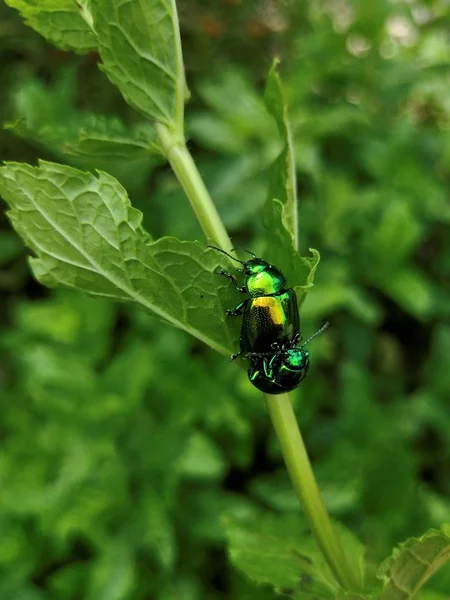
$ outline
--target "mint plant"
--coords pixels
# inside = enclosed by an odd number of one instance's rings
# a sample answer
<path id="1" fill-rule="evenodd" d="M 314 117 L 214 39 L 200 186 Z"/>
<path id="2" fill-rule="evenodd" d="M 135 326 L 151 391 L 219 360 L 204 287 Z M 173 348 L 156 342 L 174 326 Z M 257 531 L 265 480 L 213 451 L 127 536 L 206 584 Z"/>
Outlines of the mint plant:
<path id="1" fill-rule="evenodd" d="M 123 186 L 111 175 L 101 171 L 94 174 L 61 164 L 41 161 L 37 167 L 11 162 L 0 168 L 0 193 L 9 206 L 8 215 L 14 227 L 31 251 L 30 265 L 36 279 L 48 287 L 63 286 L 107 298 L 137 303 L 167 324 L 183 330 L 222 355 L 230 355 L 236 347 L 237 327 L 226 322 L 224 307 L 235 305 L 235 294 L 226 283 L 216 277 L 217 255 L 205 247 L 208 240 L 229 251 L 232 243 L 186 144 L 183 108 L 189 96 L 184 70 L 176 7 L 174 1 L 148 0 L 141 2 L 110 0 L 54 0 L 38 3 L 10 0 L 6 3 L 20 11 L 26 22 L 57 47 L 79 53 L 98 51 L 102 69 L 130 106 L 148 121 L 131 133 L 122 131 L 121 124 L 89 119 L 80 116 L 62 132 L 21 123 L 8 123 L 11 131 L 57 146 L 60 152 L 81 156 L 93 147 L 123 160 L 151 156 L 169 162 L 205 235 L 202 241 L 187 241 L 165 236 L 156 240 L 142 227 L 142 213 L 133 207 Z M 376 570 L 372 563 L 365 565 L 364 548 L 354 535 L 342 525 L 332 523 L 322 500 L 288 395 L 266 398 L 267 406 L 304 516 L 255 515 L 251 518 L 226 517 L 225 524 L 231 562 L 255 584 L 267 584 L 276 592 L 295 599 L 404 600 L 415 597 L 427 579 L 450 559 L 450 530 L 448 525 L 407 540 Z M 268 197 L 264 210 L 266 250 L 263 256 L 281 267 L 302 301 L 313 284 L 320 253 L 311 249 L 311 257 L 300 257 L 294 146 L 283 90 L 275 62 L 267 77 L 265 105 L 277 124 L 282 148 L 271 169 Z M 164 511 L 155 497 L 154 510 L 164 521 Z M 309 538 L 309 529 L 314 534 L 315 543 Z"/>

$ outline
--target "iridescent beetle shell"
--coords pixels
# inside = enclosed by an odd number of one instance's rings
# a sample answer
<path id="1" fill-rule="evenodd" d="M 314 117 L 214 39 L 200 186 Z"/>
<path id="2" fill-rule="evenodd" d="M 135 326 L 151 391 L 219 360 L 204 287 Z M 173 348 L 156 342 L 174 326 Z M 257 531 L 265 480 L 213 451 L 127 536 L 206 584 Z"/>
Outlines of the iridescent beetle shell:
<path id="1" fill-rule="evenodd" d="M 210 246 L 240 263 L 243 268 L 239 270 L 245 274 L 245 284 L 240 288 L 234 275 L 219 269 L 218 274 L 228 277 L 233 283 L 237 290 L 250 296 L 231 311 L 226 311 L 229 316 L 243 315 L 240 339 L 240 351 L 231 357 L 233 361 L 240 355 L 251 360 L 247 375 L 254 386 L 266 393 L 277 394 L 293 390 L 303 381 L 309 371 L 309 352 L 303 349 L 306 344 L 300 345 L 300 321 L 296 294 L 292 288 L 287 288 L 286 278 L 278 268 L 251 253 L 252 258 L 246 262 L 236 259 L 219 248 Z M 313 336 L 317 335 L 327 327 L 328 323 Z"/>

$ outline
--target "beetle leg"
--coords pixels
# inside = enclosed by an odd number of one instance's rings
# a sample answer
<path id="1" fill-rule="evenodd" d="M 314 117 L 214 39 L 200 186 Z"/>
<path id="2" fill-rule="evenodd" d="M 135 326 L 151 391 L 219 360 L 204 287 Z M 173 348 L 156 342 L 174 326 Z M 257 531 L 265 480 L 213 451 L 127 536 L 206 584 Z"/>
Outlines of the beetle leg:
<path id="1" fill-rule="evenodd" d="M 252 382 L 259 376 L 260 372 L 259 370 L 255 370 L 250 377 L 250 381 Z"/>
<path id="2" fill-rule="evenodd" d="M 247 302 L 247 300 L 245 300 L 239 304 L 234 310 L 227 310 L 226 313 L 227 316 L 240 316 L 244 307 Z"/>
<path id="3" fill-rule="evenodd" d="M 244 346 L 242 335 L 242 333 L 241 332 L 240 339 L 240 347 L 239 351 L 235 354 L 231 355 L 230 360 L 231 361 L 233 361 L 243 354 L 244 349 L 243 345 Z M 245 304 L 246 301 L 244 301 L 244 302 L 240 304 Z M 227 311 L 227 315 L 230 312 L 232 311 Z"/>
<path id="4" fill-rule="evenodd" d="M 219 269 L 216 273 L 216 274 L 225 276 L 229 278 L 230 279 L 237 290 L 238 291 L 242 293 L 248 293 L 246 287 L 244 286 L 240 287 L 237 282 L 236 278 L 232 274 L 227 272 L 222 269 Z"/>
<path id="5" fill-rule="evenodd" d="M 274 355 L 270 360 L 270 362 L 266 357 L 263 361 L 263 367 L 265 375 L 270 379 L 273 379 L 273 363 L 276 357 L 276 355 Z"/>

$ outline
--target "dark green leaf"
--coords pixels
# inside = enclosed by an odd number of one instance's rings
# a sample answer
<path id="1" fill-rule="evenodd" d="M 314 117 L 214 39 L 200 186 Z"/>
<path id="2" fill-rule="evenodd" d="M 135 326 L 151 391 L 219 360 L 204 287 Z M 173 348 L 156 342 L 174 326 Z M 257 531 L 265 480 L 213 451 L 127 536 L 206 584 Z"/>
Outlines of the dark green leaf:
<path id="1" fill-rule="evenodd" d="M 0 239 L 0 265 L 5 264 L 19 256 L 23 250 L 23 246 L 19 239 L 11 232 L 2 232 Z"/>

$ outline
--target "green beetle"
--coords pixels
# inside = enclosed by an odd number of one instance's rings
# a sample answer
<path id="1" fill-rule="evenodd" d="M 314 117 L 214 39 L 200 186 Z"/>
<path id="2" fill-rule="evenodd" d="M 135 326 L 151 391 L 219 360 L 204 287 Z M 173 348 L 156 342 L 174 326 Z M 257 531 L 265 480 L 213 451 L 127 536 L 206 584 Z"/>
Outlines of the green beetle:
<path id="1" fill-rule="evenodd" d="M 209 246 L 241 264 L 243 268 L 237 270 L 245 274 L 245 282 L 243 286 L 239 286 L 234 275 L 221 269 L 216 273 L 229 278 L 237 290 L 250 296 L 242 302 L 233 310 L 228 310 L 226 315 L 235 316 L 243 315 L 239 352 L 231 356 L 231 360 L 234 360 L 241 355 L 251 360 L 248 372 L 249 379 L 257 388 L 266 393 L 279 394 L 296 388 L 306 376 L 309 368 L 309 352 L 304 350 L 305 344 L 300 345 L 300 321 L 296 293 L 292 288 L 287 288 L 286 278 L 279 269 L 248 251 L 252 258 L 247 261 L 240 261 L 219 248 L 213 246 Z M 314 337 L 326 328 L 327 324 L 312 337 Z"/>

